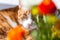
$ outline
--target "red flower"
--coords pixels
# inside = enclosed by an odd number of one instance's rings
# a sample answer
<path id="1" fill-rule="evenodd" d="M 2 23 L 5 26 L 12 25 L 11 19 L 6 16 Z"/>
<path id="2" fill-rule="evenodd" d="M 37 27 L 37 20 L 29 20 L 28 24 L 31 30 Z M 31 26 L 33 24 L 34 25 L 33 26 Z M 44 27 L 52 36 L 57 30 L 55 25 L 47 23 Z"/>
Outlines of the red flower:
<path id="1" fill-rule="evenodd" d="M 49 3 L 47 3 L 43 1 L 42 3 L 38 5 L 38 7 L 40 14 L 45 14 L 43 15 L 55 13 L 57 9 L 55 5 L 52 1 L 46 1 Z"/>

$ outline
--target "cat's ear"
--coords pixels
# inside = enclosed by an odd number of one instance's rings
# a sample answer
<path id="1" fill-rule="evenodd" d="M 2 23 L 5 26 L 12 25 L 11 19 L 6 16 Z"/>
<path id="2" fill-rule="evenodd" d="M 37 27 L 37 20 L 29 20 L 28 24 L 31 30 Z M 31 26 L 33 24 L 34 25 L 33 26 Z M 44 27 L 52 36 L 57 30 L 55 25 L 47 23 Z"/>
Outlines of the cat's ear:
<path id="1" fill-rule="evenodd" d="M 14 20 L 13 22 L 12 20 L 8 15 L 4 15 L 3 13 L 3 15 L 6 19 L 9 24 L 14 28 L 18 25 L 17 24 Z"/>

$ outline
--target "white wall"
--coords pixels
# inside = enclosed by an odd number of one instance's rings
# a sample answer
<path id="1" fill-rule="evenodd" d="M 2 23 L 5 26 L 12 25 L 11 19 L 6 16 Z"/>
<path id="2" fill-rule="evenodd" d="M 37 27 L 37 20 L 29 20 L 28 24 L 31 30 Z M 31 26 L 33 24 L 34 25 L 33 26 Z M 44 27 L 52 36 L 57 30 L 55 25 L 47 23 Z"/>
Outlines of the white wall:
<path id="1" fill-rule="evenodd" d="M 53 0 L 56 5 L 59 10 L 60 8 L 60 0 Z"/>
<path id="2" fill-rule="evenodd" d="M 0 10 L 3 9 L 4 9 L 17 6 L 19 4 L 18 0 L 0 0 Z M 60 9 L 60 0 L 53 0 L 55 3 L 58 9 Z M 29 3 L 28 2 L 28 4 L 29 4 Z"/>
<path id="3" fill-rule="evenodd" d="M 18 5 L 18 0 L 0 0 L 0 3 L 6 4 L 17 5 Z"/>
<path id="4" fill-rule="evenodd" d="M 19 2 L 17 1 L 19 0 L 0 0 L 0 10 L 10 8 L 17 6 Z"/>

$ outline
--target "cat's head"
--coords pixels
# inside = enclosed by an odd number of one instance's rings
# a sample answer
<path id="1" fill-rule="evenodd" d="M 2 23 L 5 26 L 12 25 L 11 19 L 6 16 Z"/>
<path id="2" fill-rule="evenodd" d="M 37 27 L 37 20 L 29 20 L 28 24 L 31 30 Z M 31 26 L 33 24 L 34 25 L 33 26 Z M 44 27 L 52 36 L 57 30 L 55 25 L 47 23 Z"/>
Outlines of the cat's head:
<path id="1" fill-rule="evenodd" d="M 24 12 L 24 11 L 19 10 L 18 15 L 18 20 L 19 24 L 20 24 L 25 28 L 29 29 L 31 27 L 32 23 L 31 15 L 29 11 Z"/>

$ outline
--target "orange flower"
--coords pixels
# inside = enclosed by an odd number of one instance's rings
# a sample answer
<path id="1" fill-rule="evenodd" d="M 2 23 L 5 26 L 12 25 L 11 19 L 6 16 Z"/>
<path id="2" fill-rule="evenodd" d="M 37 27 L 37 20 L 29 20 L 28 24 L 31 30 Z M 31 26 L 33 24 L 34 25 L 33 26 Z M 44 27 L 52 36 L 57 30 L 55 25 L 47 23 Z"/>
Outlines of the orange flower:
<path id="1" fill-rule="evenodd" d="M 27 29 L 22 28 L 24 27 L 18 26 L 15 28 L 10 30 L 7 35 L 7 40 L 23 40 L 23 38 L 27 31 L 25 30 Z"/>

